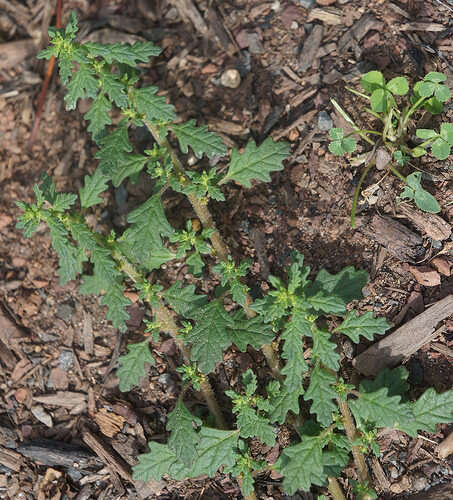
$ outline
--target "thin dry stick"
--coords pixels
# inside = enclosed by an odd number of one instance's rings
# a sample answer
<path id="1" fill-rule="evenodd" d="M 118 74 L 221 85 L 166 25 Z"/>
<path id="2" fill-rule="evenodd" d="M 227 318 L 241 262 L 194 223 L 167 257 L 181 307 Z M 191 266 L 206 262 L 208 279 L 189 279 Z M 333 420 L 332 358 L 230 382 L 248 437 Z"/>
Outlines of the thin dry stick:
<path id="1" fill-rule="evenodd" d="M 207 206 L 207 205 L 198 200 L 195 194 L 188 194 L 187 196 L 195 212 L 204 228 L 208 228 L 214 230 L 211 239 L 215 252 L 222 261 L 227 261 L 230 253 L 228 248 L 218 230 Z M 161 138 L 156 127 L 150 122 L 145 123 L 156 141 L 159 145 L 167 150 L 177 173 L 183 182 L 188 181 L 183 165 L 175 151 L 166 138 Z M 280 365 L 278 357 L 272 345 L 267 345 L 260 346 L 275 379 L 282 381 L 280 371 Z M 248 307 L 253 302 L 248 293 L 244 310 L 248 318 L 254 317 L 256 313 Z"/>

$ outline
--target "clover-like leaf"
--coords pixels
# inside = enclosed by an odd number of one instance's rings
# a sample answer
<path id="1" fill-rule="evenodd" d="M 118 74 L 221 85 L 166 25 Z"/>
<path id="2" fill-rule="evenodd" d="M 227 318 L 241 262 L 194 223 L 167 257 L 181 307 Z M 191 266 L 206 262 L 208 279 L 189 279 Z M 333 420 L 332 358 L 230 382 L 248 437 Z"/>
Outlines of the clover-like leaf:
<path id="1" fill-rule="evenodd" d="M 403 95 L 407 94 L 409 90 L 409 86 L 408 82 L 406 78 L 399 76 L 401 77 L 396 77 L 392 79 L 387 83 L 386 87 L 391 93 L 402 96 Z"/>
<path id="2" fill-rule="evenodd" d="M 422 81 L 416 83 L 414 87 L 414 91 L 422 97 L 429 98 L 433 96 L 441 103 L 448 101 L 450 99 L 451 95 L 450 89 L 444 84 L 442 82 L 446 81 L 446 76 L 441 73 L 435 72 L 431 72 L 426 75 Z"/>
<path id="3" fill-rule="evenodd" d="M 415 172 L 407 176 L 406 180 L 408 184 L 404 189 L 400 196 L 400 197 L 415 201 L 416 205 L 423 211 L 431 213 L 438 213 L 440 210 L 440 206 L 435 197 L 421 187 L 421 172 Z"/>
<path id="4" fill-rule="evenodd" d="M 352 137 L 344 137 L 344 130 L 341 128 L 331 128 L 329 132 L 329 136 L 331 140 L 328 147 L 330 152 L 335 155 L 340 156 L 347 153 L 351 153 L 355 150 L 357 145 L 356 140 Z"/>
<path id="5" fill-rule="evenodd" d="M 378 89 L 385 87 L 385 80 L 383 75 L 381 72 L 373 70 L 369 72 L 362 76 L 361 82 L 360 82 L 365 91 L 371 93 Z"/>

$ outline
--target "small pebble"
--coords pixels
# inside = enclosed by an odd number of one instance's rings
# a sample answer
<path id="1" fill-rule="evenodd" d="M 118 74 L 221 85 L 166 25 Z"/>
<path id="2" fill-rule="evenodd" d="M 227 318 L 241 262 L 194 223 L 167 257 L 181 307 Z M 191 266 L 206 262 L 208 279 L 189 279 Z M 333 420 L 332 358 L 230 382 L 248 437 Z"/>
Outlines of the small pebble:
<path id="1" fill-rule="evenodd" d="M 71 366 L 72 368 L 73 362 L 73 355 L 72 351 L 66 350 L 62 350 L 58 358 L 60 365 L 60 366 L 64 371 L 68 371 Z"/>
<path id="2" fill-rule="evenodd" d="M 238 70 L 231 68 L 224 71 L 221 77 L 221 84 L 225 87 L 231 88 L 234 89 L 238 88 L 241 82 L 241 78 Z"/>
<path id="3" fill-rule="evenodd" d="M 253 54 L 258 55 L 264 53 L 264 48 L 259 36 L 257 33 L 249 33 L 248 35 L 249 49 L 250 53 Z"/>
<path id="4" fill-rule="evenodd" d="M 58 304 L 56 310 L 56 316 L 61 319 L 67 323 L 70 323 L 74 313 L 74 308 L 70 305 L 66 303 L 62 303 L 64 304 Z"/>
<path id="5" fill-rule="evenodd" d="M 318 116 L 318 128 L 323 131 L 327 131 L 331 129 L 333 126 L 333 122 L 329 114 L 325 111 L 321 111 Z"/>
<path id="6" fill-rule="evenodd" d="M 312 8 L 315 4 L 316 3 L 315 0 L 298 0 L 298 2 L 303 8 L 308 9 Z"/>
<path id="7" fill-rule="evenodd" d="M 169 373 L 164 373 L 160 375 L 159 374 L 158 381 L 162 386 L 167 387 L 172 387 L 176 384 L 175 383 L 172 377 Z"/>
<path id="8" fill-rule="evenodd" d="M 441 241 L 435 240 L 432 239 L 431 241 L 434 248 L 439 250 L 442 249 L 443 246 Z"/>

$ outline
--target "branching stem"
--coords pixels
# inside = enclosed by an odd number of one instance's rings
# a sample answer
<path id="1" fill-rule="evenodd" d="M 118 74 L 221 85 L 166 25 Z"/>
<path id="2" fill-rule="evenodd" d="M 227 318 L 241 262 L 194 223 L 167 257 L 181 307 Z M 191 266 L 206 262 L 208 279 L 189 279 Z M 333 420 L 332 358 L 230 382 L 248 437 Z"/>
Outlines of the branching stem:
<path id="1" fill-rule="evenodd" d="M 341 398 L 337 398 L 338 407 L 342 415 L 346 434 L 350 443 L 354 460 L 359 476 L 360 482 L 370 481 L 367 466 L 363 455 L 358 446 L 353 444 L 356 440 L 358 436 L 351 412 L 346 401 L 342 401 Z"/>
<path id="2" fill-rule="evenodd" d="M 346 500 L 346 498 L 344 495 L 339 483 L 337 479 L 333 477 L 329 477 L 328 480 L 328 490 L 329 492 L 332 496 L 333 500 Z"/>
<path id="3" fill-rule="evenodd" d="M 227 262 L 230 252 L 215 224 L 207 205 L 201 202 L 196 195 L 191 193 L 187 195 L 190 202 L 203 227 L 212 229 L 213 233 L 210 238 L 215 252 L 222 261 Z M 146 121 L 146 125 L 159 146 L 165 148 L 168 152 L 172 161 L 177 174 L 184 179 L 187 179 L 183 165 L 174 149 L 166 138 L 161 138 L 158 129 L 153 123 Z M 280 372 L 280 364 L 279 359 L 272 345 L 263 345 L 261 348 L 274 377 L 278 380 L 282 379 Z M 247 293 L 245 312 L 248 318 L 255 317 L 255 312 L 247 306 L 253 302 L 251 298 Z"/>

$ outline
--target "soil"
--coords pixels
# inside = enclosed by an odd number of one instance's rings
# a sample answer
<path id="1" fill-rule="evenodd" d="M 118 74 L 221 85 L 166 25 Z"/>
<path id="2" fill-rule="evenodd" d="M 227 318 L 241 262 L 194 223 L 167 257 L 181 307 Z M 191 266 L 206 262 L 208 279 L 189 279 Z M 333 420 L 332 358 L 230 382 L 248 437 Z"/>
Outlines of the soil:
<path id="1" fill-rule="evenodd" d="M 349 222 L 353 193 L 362 169 L 328 152 L 328 126 L 343 126 L 331 103 L 332 97 L 364 126 L 368 120 L 347 86 L 357 88 L 361 73 L 378 68 L 388 78 L 403 74 L 412 82 L 429 71 L 442 71 L 453 87 L 452 1 L 448 0 L 374 0 L 292 0 L 169 1 L 165 0 L 68 0 L 63 3 L 63 24 L 74 8 L 82 24 L 82 39 L 117 41 L 152 40 L 164 50 L 161 56 L 141 66 L 143 85 L 159 84 L 183 120 L 192 118 L 220 133 L 229 147 L 242 147 L 250 137 L 259 142 L 269 135 L 290 142 L 292 154 L 283 171 L 274 174 L 270 183 L 255 183 L 249 191 L 235 185 L 225 187 L 226 203 L 210 203 L 216 223 L 237 257 L 253 260 L 253 286 L 260 288 L 270 274 L 281 275 L 293 249 L 301 251 L 314 273 L 322 268 L 334 273 L 349 265 L 369 271 L 371 279 L 357 308 L 385 316 L 395 327 L 403 324 L 452 292 L 453 157 L 441 162 L 428 155 L 414 165 L 424 173 L 424 184 L 440 203 L 443 233 L 437 237 L 433 218 L 417 224 L 397 202 L 403 184 L 395 177 L 376 170 L 365 181 L 376 189 L 359 205 L 357 230 Z M 54 74 L 46 97 L 37 136 L 29 143 L 46 64 L 33 57 L 46 43 L 47 26 L 55 24 L 53 2 L 0 0 L 0 105 L 0 499 L 225 499 L 242 498 L 236 481 L 226 474 L 178 482 L 167 479 L 145 485 L 130 478 L 130 469 L 150 439 L 165 442 L 167 413 L 173 409 L 182 385 L 176 367 L 182 362 L 177 347 L 165 336 L 152 345 L 156 363 L 136 389 L 122 394 L 115 373 L 118 358 L 127 344 L 140 340 L 148 312 L 131 287 L 129 296 L 133 302 L 127 335 L 119 335 L 105 319 L 105 311 L 96 298 L 78 294 L 78 281 L 59 285 L 58 262 L 45 225 L 29 240 L 14 226 L 20 211 L 14 202 L 34 200 L 33 186 L 44 171 L 53 176 L 60 190 L 76 192 L 96 166 L 95 148 L 82 117 L 90 104 L 82 101 L 75 112 L 64 111 L 64 90 Z M 430 487 L 444 488 L 437 498 L 452 498 L 453 455 L 440 459 L 435 447 L 449 435 L 451 427 L 443 424 L 435 434 L 412 439 L 399 432 L 384 430 L 380 435 L 381 456 L 368 462 L 379 499 L 395 499 L 430 493 Z M 441 391 L 453 386 L 453 317 L 439 319 L 435 336 L 403 362 L 410 372 L 411 394 L 415 397 L 430 385 Z M 151 192 L 148 180 L 113 189 L 87 218 L 101 233 L 125 228 L 125 214 Z M 242 354 L 232 346 L 210 380 L 219 394 L 236 385 L 240 374 L 251 366 L 262 381 L 269 375 L 263 355 L 252 349 Z M 416 253 L 395 251 L 387 234 L 377 234 L 375 216 L 398 222 L 410 233 Z M 255 478 L 259 499 L 284 499 L 279 475 L 266 473 Z M 194 216 L 189 205 L 177 195 L 168 201 L 169 219 L 177 228 Z M 366 341 L 358 346 L 342 345 L 348 372 L 353 370 L 350 359 L 370 345 Z M 344 492 L 352 498 L 350 479 L 357 479 L 351 464 L 340 479 Z M 230 70 L 238 70 L 241 84 L 235 89 L 224 86 Z M 138 128 L 135 138 L 139 147 L 148 147 L 152 139 Z M 309 499 L 328 492 L 321 487 L 291 497 Z M 447 104 L 442 115 L 432 122 L 452 121 L 453 105 Z M 280 450 L 290 442 L 289 430 L 283 427 L 278 435 Z M 189 4 L 202 16 L 195 25 L 185 14 Z M 230 412 L 229 398 L 219 397 L 226 417 Z M 187 397 L 188 405 L 203 404 L 194 392 Z M 211 290 L 214 282 L 207 276 L 201 288 Z M 26 49 L 11 44 L 28 39 Z M 257 456 L 271 452 L 258 446 Z"/>

